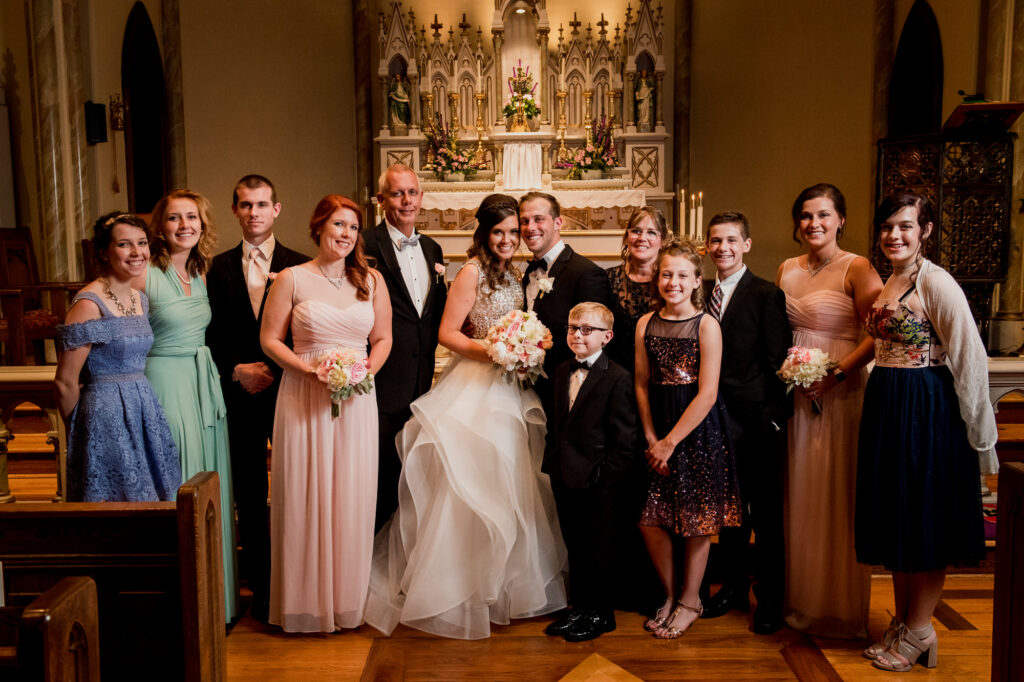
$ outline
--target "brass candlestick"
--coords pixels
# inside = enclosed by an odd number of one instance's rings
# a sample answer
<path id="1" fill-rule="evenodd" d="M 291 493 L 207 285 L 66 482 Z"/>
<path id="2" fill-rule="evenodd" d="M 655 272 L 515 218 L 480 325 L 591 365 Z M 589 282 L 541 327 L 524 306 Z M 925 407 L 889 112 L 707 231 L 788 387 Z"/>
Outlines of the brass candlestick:
<path id="1" fill-rule="evenodd" d="M 563 89 L 556 92 L 558 103 L 558 129 L 560 140 L 559 147 L 557 153 L 557 161 L 564 162 L 569 160 L 571 156 L 570 152 L 565 146 L 565 138 L 567 126 L 566 103 L 567 92 Z"/>
<path id="2" fill-rule="evenodd" d="M 592 91 L 588 90 L 583 92 L 584 100 L 584 116 L 585 120 L 586 142 L 588 143 L 592 142 L 592 128 L 593 128 L 591 112 L 591 105 Z"/>
<path id="3" fill-rule="evenodd" d="M 478 165 L 483 164 L 486 159 L 486 154 L 482 142 L 482 137 L 484 132 L 483 103 L 486 95 L 482 92 L 475 93 L 476 107 L 476 129 L 478 137 L 477 145 L 474 154 L 474 162 Z"/>

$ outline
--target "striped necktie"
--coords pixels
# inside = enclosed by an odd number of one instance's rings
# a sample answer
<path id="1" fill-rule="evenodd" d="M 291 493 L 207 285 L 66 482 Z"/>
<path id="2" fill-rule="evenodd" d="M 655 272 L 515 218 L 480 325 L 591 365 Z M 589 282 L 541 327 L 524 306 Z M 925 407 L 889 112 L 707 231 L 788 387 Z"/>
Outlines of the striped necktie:
<path id="1" fill-rule="evenodd" d="M 722 288 L 720 283 L 716 283 L 711 296 L 709 304 L 709 310 L 714 317 L 719 320 L 721 319 L 723 296 Z"/>

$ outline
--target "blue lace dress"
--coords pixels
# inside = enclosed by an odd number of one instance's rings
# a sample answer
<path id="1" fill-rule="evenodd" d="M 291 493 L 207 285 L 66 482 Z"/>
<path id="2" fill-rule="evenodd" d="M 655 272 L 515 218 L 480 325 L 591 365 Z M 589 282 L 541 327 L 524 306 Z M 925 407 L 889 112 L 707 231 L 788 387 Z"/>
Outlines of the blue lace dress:
<path id="1" fill-rule="evenodd" d="M 946 353 L 929 320 L 905 303 L 916 289 L 912 287 L 897 300 L 877 300 L 868 318 L 866 328 L 875 341 L 875 366 L 866 386 L 858 446 L 855 531 L 856 558 L 862 564 L 881 565 L 894 572 L 913 572 L 937 570 L 952 565 L 976 565 L 985 552 L 978 455 L 969 444 L 951 372 L 945 363 Z"/>
<path id="2" fill-rule="evenodd" d="M 89 299 L 99 307 L 102 318 L 58 327 L 57 349 L 63 351 L 92 344 L 81 375 L 82 387 L 78 402 L 70 416 L 67 464 L 67 501 L 144 501 L 173 500 L 182 481 L 178 453 L 162 409 L 143 371 L 153 337 L 147 316 L 149 300 L 140 292 L 143 314 L 129 317 L 114 316 L 98 296 L 91 292 L 81 292 L 74 300 Z"/>

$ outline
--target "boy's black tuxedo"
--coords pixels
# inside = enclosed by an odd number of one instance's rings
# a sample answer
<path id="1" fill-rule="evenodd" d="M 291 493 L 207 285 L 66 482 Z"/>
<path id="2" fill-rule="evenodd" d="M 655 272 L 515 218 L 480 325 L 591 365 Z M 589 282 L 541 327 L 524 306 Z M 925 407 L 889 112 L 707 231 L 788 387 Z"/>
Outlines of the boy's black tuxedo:
<path id="1" fill-rule="evenodd" d="M 610 614 L 613 606 L 616 578 L 616 529 L 620 507 L 620 484 L 631 463 L 635 450 L 636 419 L 633 376 L 602 352 L 588 372 L 571 409 L 569 405 L 570 362 L 564 362 L 555 368 L 553 384 L 553 405 L 549 417 L 543 471 L 550 475 L 562 532 L 569 554 L 571 602 L 575 609 L 592 609 Z"/>
<path id="2" fill-rule="evenodd" d="M 236 247 L 216 256 L 207 275 L 207 287 L 212 316 L 207 331 L 207 343 L 219 372 L 226 406 L 234 498 L 237 509 L 239 534 L 242 547 L 241 564 L 245 569 L 253 595 L 253 616 L 264 621 L 269 603 L 269 525 L 267 512 L 268 484 L 266 455 L 267 441 L 271 439 L 278 386 L 282 371 L 262 350 L 259 339 L 263 308 L 270 283 L 268 279 L 259 315 L 254 315 L 242 265 L 243 251 L 241 241 Z M 275 378 L 271 386 L 254 395 L 249 394 L 232 378 L 235 365 L 266 362 Z M 307 256 L 289 249 L 276 240 L 269 269 L 273 274 L 310 260 Z M 232 519 L 231 510 L 223 510 L 223 519 Z"/>
<path id="3" fill-rule="evenodd" d="M 430 388 L 433 377 L 439 325 L 446 301 L 447 291 L 444 276 L 435 272 L 435 265 L 443 265 L 443 251 L 436 241 L 422 234 L 419 241 L 427 264 L 430 286 L 424 301 L 422 316 L 417 310 L 405 282 L 386 223 L 381 223 L 362 232 L 365 252 L 382 275 L 388 289 L 392 311 L 392 350 L 385 364 L 375 376 L 374 383 L 378 407 L 379 447 L 378 491 L 375 529 L 379 530 L 397 508 L 398 481 L 401 468 L 394 439 L 411 416 L 410 404 Z"/>
<path id="4" fill-rule="evenodd" d="M 767 619 L 780 624 L 785 575 L 783 516 L 783 473 L 786 454 L 786 422 L 792 414 L 792 402 L 776 372 L 783 362 L 792 343 L 792 335 L 783 292 L 772 283 L 754 275 L 748 268 L 741 277 L 728 301 L 721 320 L 723 347 L 719 390 L 730 419 L 744 511 L 744 524 L 738 528 L 722 528 L 719 546 L 726 572 L 723 577 L 723 599 L 728 587 L 737 595 L 735 606 L 746 603 L 751 571 L 757 580 L 758 613 L 754 624 Z M 754 557 L 748 556 L 751 530 L 755 535 Z M 709 298 L 715 282 L 710 282 L 707 293 Z M 708 608 L 709 615 L 719 615 Z"/>

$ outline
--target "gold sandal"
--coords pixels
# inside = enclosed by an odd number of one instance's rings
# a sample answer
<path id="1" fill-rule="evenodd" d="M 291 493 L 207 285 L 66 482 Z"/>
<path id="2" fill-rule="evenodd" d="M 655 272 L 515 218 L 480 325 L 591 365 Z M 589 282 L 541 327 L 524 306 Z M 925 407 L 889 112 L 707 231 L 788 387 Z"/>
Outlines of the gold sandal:
<path id="1" fill-rule="evenodd" d="M 678 638 L 684 634 L 692 624 L 683 629 L 667 625 L 655 631 L 654 638 L 670 640 Z M 703 606 L 699 601 L 696 607 L 690 606 L 678 600 L 666 623 L 674 623 L 677 615 L 684 609 L 697 614 L 697 620 L 703 612 Z"/>
<path id="2" fill-rule="evenodd" d="M 672 608 L 673 604 L 670 596 L 663 605 L 657 609 L 654 617 L 647 620 L 643 626 L 646 631 L 653 632 L 664 627 L 671 617 L 673 610 Z M 669 607 L 668 613 L 664 616 L 657 615 L 667 606 Z"/>
<path id="3" fill-rule="evenodd" d="M 923 637 L 913 634 L 922 630 L 912 631 L 902 623 L 897 626 L 896 636 L 892 644 L 873 661 L 874 666 L 883 670 L 899 672 L 908 672 L 927 655 L 924 665 L 929 668 L 934 668 L 937 664 L 937 637 L 927 645 L 922 640 L 935 635 L 934 627 L 930 623 Z M 905 659 L 906 663 L 897 658 L 894 653 Z"/>

